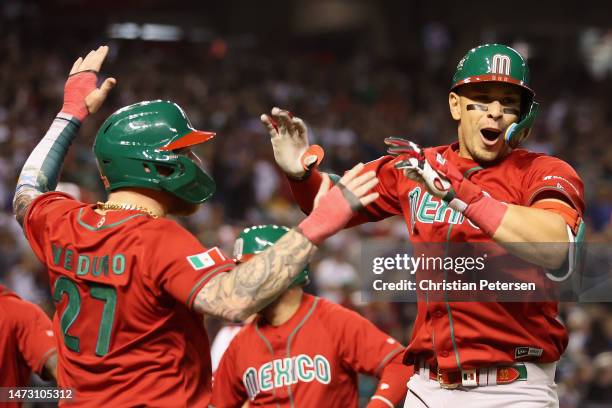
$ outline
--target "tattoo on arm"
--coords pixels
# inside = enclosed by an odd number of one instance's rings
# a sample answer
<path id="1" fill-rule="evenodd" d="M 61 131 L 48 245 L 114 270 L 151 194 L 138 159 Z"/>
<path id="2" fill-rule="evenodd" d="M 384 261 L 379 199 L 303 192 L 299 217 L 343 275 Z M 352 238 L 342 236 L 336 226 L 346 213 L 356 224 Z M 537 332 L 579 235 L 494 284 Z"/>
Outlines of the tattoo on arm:
<path id="1" fill-rule="evenodd" d="M 260 310 L 270 303 L 283 291 L 289 286 L 292 281 L 304 268 L 316 250 L 316 246 L 295 229 L 289 232 L 276 242 L 276 244 L 255 256 L 247 262 L 239 265 L 230 272 L 217 275 L 198 293 L 193 306 L 198 312 L 210 314 L 230 320 L 244 320 L 250 315 Z"/>
<path id="2" fill-rule="evenodd" d="M 13 210 L 17 221 L 22 227 L 25 215 L 32 201 L 37 197 L 43 193 L 31 187 L 24 186 L 16 191 L 13 203 Z"/>

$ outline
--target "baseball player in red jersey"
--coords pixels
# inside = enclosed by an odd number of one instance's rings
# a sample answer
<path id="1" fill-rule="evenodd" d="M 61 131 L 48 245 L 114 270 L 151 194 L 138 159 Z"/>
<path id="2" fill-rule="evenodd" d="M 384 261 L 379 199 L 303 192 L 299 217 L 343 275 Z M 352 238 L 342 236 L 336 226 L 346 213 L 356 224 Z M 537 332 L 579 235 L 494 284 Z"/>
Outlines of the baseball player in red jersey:
<path id="1" fill-rule="evenodd" d="M 0 387 L 27 387 L 32 370 L 46 379 L 56 378 L 57 350 L 53 334 L 51 321 L 39 307 L 23 300 L 0 284 Z M 0 407 L 11 407 L 20 406 L 19 403 L 0 402 Z"/>
<path id="2" fill-rule="evenodd" d="M 290 287 L 237 334 L 224 354 L 215 376 L 211 406 L 215 408 L 228 408 L 241 407 L 246 400 L 250 406 L 273 407 L 358 407 L 358 373 L 374 375 L 380 378 L 379 386 L 367 407 L 394 407 L 402 401 L 405 395 L 405 385 L 413 370 L 402 364 L 403 346 L 360 315 L 332 302 L 304 293 L 301 287 L 308 282 L 308 267 L 294 281 Z M 236 242 L 234 257 L 241 263 L 272 245 L 290 230 L 286 227 L 272 225 L 252 226 L 243 230 Z"/>
<path id="3" fill-rule="evenodd" d="M 128 106 L 114 113 L 102 124 L 94 143 L 94 152 L 103 181 L 109 194 L 108 201 L 96 204 L 82 203 L 65 194 L 54 191 L 65 155 L 83 120 L 97 110 L 116 81 L 108 78 L 97 88 L 97 74 L 109 48 L 102 46 L 75 62 L 65 87 L 63 106 L 47 133 L 28 158 L 20 175 L 14 201 L 14 211 L 36 255 L 48 268 L 53 298 L 57 306 L 53 324 L 59 343 L 58 385 L 75 389 L 75 402 L 82 406 L 160 406 L 177 407 L 206 406 L 212 393 L 209 345 L 201 314 L 205 313 L 233 320 L 241 320 L 262 308 L 284 290 L 307 263 L 320 242 L 344 226 L 355 210 L 375 199 L 378 193 L 367 194 L 377 182 L 372 171 L 358 176 L 364 165 L 356 166 L 338 187 L 324 183 L 313 213 L 275 245 L 247 262 L 237 266 L 217 248 L 207 248 L 178 224 L 164 216 L 190 214 L 214 192 L 214 183 L 191 148 L 210 139 L 215 134 L 195 130 L 180 107 L 169 101 L 149 101 Z"/>
<path id="4" fill-rule="evenodd" d="M 512 245 L 516 243 L 565 243 L 582 240 L 582 215 L 585 209 L 582 180 L 568 164 L 556 158 L 517 148 L 520 141 L 527 137 L 538 110 L 529 82 L 528 68 L 520 54 L 510 47 L 497 44 L 486 44 L 470 50 L 458 64 L 449 95 L 450 112 L 458 127 L 458 142 L 449 145 L 423 149 L 411 142 L 397 138 L 386 139 L 390 154 L 367 164 L 365 169 L 375 171 L 380 182 L 375 189 L 381 196 L 352 219 L 348 225 L 380 220 L 395 215 L 402 215 L 406 222 L 412 242 L 495 242 L 522 259 L 546 268 L 559 268 L 567 259 L 569 245 L 540 245 L 535 252 L 532 245 Z M 468 406 L 473 407 L 540 407 L 558 406 L 554 377 L 555 365 L 564 351 L 568 340 L 566 329 L 557 319 L 557 306 L 555 302 L 524 303 L 420 302 L 412 338 L 405 354 L 405 362 L 414 364 L 417 371 L 408 384 L 406 407 Z M 310 170 L 300 170 L 296 163 L 316 163 L 316 156 L 308 145 L 306 128 L 303 122 L 286 111 L 274 107 L 271 116 L 263 115 L 262 120 L 270 132 L 276 161 L 289 177 L 295 198 L 306 213 L 310 211 L 308 200 L 312 198 L 322 177 L 314 164 Z"/>

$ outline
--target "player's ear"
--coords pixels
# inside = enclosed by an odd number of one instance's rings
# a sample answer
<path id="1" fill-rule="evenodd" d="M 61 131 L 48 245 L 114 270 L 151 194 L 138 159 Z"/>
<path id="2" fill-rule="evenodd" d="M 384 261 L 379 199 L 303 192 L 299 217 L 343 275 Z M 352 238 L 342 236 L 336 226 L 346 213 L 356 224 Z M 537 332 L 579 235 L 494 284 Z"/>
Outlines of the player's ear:
<path id="1" fill-rule="evenodd" d="M 454 92 L 450 92 L 449 95 L 449 106 L 451 115 L 454 120 L 459 121 L 461 118 L 461 112 L 460 99 L 458 94 Z"/>

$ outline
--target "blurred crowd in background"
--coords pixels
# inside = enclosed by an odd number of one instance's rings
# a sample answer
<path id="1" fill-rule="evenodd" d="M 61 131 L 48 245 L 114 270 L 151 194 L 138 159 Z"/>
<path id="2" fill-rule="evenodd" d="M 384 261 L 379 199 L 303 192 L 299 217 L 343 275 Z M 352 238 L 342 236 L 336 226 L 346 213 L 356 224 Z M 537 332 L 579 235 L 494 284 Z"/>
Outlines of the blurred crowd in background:
<path id="1" fill-rule="evenodd" d="M 258 117 L 275 106 L 286 108 L 303 118 L 309 127 L 311 143 L 318 143 L 326 149 L 322 169 L 339 174 L 359 161 L 369 161 L 384 154 L 384 137 L 401 135 L 427 147 L 450 143 L 456 139 L 456 125 L 449 116 L 447 98 L 450 79 L 460 56 L 480 41 L 513 41 L 490 33 L 475 42 L 452 36 L 442 23 L 425 25 L 420 38 L 418 57 L 407 61 L 398 56 L 376 57 L 365 48 L 339 53 L 329 50 L 289 48 L 273 49 L 267 43 L 236 49 L 222 39 L 204 43 L 166 43 L 107 39 L 104 33 L 80 32 L 78 37 L 59 33 L 49 40 L 33 34 L 5 13 L 0 21 L 0 259 L 0 280 L 24 298 L 53 312 L 45 270 L 31 252 L 12 214 L 11 204 L 18 171 L 61 107 L 63 85 L 74 58 L 105 42 L 112 48 L 102 74 L 117 77 L 118 84 L 100 112 L 86 120 L 65 161 L 62 177 L 66 189 L 84 201 L 105 200 L 91 148 L 98 127 L 109 114 L 120 107 L 143 100 L 170 99 L 183 107 L 197 129 L 216 131 L 218 135 L 199 152 L 218 185 L 215 197 L 193 216 L 180 221 L 207 246 L 218 246 L 231 254 L 235 237 L 245 226 L 267 223 L 295 225 L 303 216 L 294 203 L 286 181 L 274 163 L 269 138 Z M 612 120 L 612 70 L 594 71 L 581 60 L 572 59 L 556 65 L 547 59 L 544 47 L 531 46 L 533 87 L 543 108 L 526 147 L 560 157 L 570 163 L 582 177 L 586 187 L 588 242 L 612 243 Z M 408 242 L 408 235 L 403 219 L 399 218 L 347 230 L 330 239 L 311 266 L 311 283 L 306 290 L 353 308 L 406 344 L 416 312 L 416 304 L 364 302 L 359 293 L 360 244 L 370 237 L 388 237 Z M 570 330 L 569 348 L 558 366 L 557 377 L 562 408 L 605 406 L 612 401 L 612 304 L 560 304 L 560 318 Z M 211 319 L 209 333 L 213 336 L 222 324 Z M 371 382 L 363 381 L 364 395 Z M 516 43 L 520 51 L 527 43 Z"/>

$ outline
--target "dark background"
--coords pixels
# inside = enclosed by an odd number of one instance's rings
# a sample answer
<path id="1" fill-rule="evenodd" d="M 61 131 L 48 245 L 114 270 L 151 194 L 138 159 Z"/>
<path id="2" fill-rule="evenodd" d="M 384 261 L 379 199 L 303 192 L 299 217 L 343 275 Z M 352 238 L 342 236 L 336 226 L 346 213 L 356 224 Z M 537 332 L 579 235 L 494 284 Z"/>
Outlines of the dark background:
<path id="1" fill-rule="evenodd" d="M 86 202 L 105 198 L 90 149 L 97 128 L 107 115 L 124 105 L 148 99 L 171 99 L 184 107 L 195 126 L 218 134 L 201 152 L 219 187 L 214 199 L 184 223 L 206 245 L 219 245 L 230 254 L 233 240 L 241 228 L 254 224 L 272 222 L 293 225 L 303 217 L 294 205 L 284 179 L 274 165 L 266 132 L 258 116 L 276 106 L 286 107 L 306 120 L 312 140 L 326 148 L 322 169 L 340 173 L 359 161 L 373 159 L 384 153 L 382 138 L 393 135 L 405 136 L 425 146 L 451 143 L 457 132 L 448 112 L 447 98 L 450 81 L 458 60 L 469 49 L 483 42 L 503 42 L 527 55 L 532 74 L 532 85 L 542 109 L 526 148 L 559 156 L 576 168 L 586 185 L 588 241 L 604 243 L 611 242 L 612 186 L 612 4 L 600 0 L 587 2 L 529 1 L 500 2 L 303 0 L 299 1 L 0 1 L 0 273 L 0 281 L 52 312 L 45 272 L 33 256 L 11 214 L 11 202 L 18 171 L 61 107 L 63 83 L 74 59 L 103 43 L 112 48 L 102 74 L 118 78 L 118 84 L 100 112 L 86 121 L 66 160 L 62 179 Z M 560 317 L 570 330 L 570 345 L 556 372 L 562 408 L 606 406 L 612 402 L 612 312 L 609 304 L 562 304 Z M 408 240 L 403 220 L 398 218 L 345 231 L 329 241 L 313 266 L 311 290 L 355 309 L 404 342 L 409 338 L 416 305 L 362 302 L 357 292 L 360 241 L 374 236 Z M 367 378 L 361 382 L 365 399 L 373 383 Z M 208 322 L 212 338 L 220 322 Z"/>

